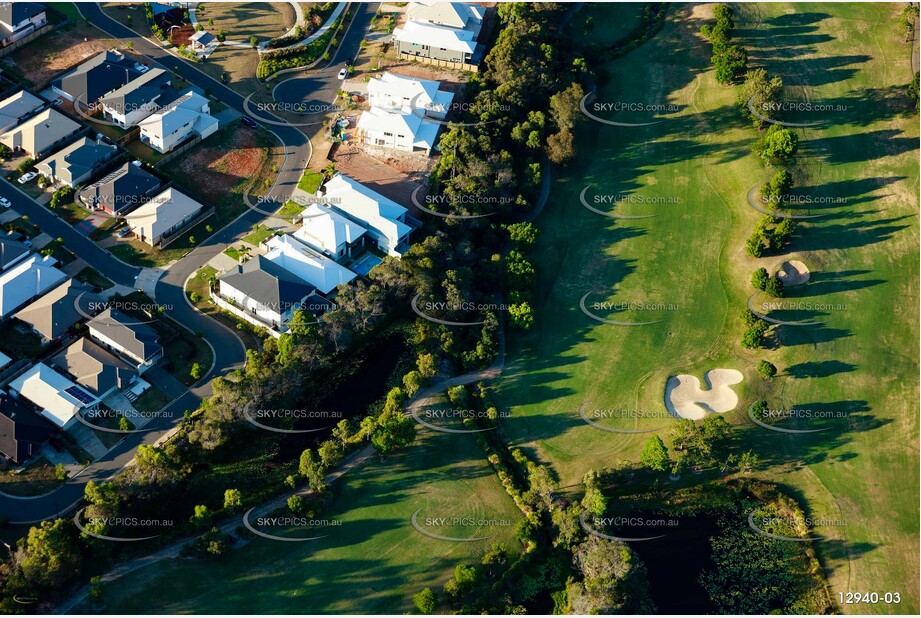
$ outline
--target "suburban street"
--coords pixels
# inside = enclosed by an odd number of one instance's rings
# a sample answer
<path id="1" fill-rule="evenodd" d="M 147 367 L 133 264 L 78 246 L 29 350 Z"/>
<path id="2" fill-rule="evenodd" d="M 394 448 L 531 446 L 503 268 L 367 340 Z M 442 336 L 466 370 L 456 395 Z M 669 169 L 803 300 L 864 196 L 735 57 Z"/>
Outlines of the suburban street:
<path id="1" fill-rule="evenodd" d="M 199 332 L 215 353 L 213 367 L 199 384 L 168 405 L 163 416 L 151 420 L 143 433 L 129 434 L 111 450 L 58 489 L 44 496 L 27 498 L 0 496 L 0 516 L 12 524 L 29 524 L 57 517 L 65 513 L 83 498 L 85 484 L 91 480 L 100 481 L 110 478 L 131 461 L 138 446 L 157 442 L 178 426 L 185 411 L 196 409 L 202 399 L 210 396 L 210 379 L 242 366 L 245 361 L 245 346 L 234 331 L 199 312 L 187 301 L 184 290 L 186 280 L 229 244 L 266 219 L 266 214 L 250 209 L 163 271 L 154 290 L 155 299 L 169 317 L 193 332 Z M 4 179 L 2 194 L 12 202 L 12 208 L 29 219 L 52 237 L 63 239 L 66 246 L 115 283 L 137 289 L 136 281 L 143 269 L 122 262 Z M 113 37 L 133 43 L 134 50 L 147 56 L 167 69 L 177 67 L 182 78 L 202 89 L 208 89 L 225 104 L 244 114 L 244 97 L 203 72 L 186 60 L 172 54 L 109 17 L 94 3 L 80 3 L 79 10 L 94 25 Z M 281 204 L 293 193 L 312 154 L 311 142 L 297 127 L 283 125 L 265 125 L 284 145 L 285 157 L 271 193 Z M 378 4 L 360 4 L 349 31 L 338 51 L 336 58 L 355 55 L 377 9 Z M 322 95 L 328 104 L 334 99 L 339 83 L 336 75 L 341 67 L 334 62 L 310 74 L 322 88 Z"/>

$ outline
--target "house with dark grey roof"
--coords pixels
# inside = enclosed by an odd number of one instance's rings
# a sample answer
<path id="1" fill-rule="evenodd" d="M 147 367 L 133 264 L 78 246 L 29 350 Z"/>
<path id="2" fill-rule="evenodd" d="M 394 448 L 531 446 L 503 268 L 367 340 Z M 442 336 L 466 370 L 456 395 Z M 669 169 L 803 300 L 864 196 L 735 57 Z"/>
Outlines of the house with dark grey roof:
<path id="1" fill-rule="evenodd" d="M 4 455 L 16 465 L 20 465 L 37 454 L 50 435 L 51 426 L 28 407 L 15 399 L 8 394 L 0 391 L 0 454 Z"/>
<path id="2" fill-rule="evenodd" d="M 130 361 L 139 373 L 143 373 L 163 357 L 163 348 L 159 341 L 159 335 L 148 325 L 117 310 L 108 308 L 87 323 L 89 336 L 98 344 Z"/>
<path id="3" fill-rule="evenodd" d="M 117 154 L 117 147 L 100 139 L 96 140 L 89 137 L 81 137 L 71 144 L 54 154 L 39 162 L 36 166 L 37 171 L 48 179 L 54 184 L 74 187 L 88 180 L 110 160 Z"/>
<path id="4" fill-rule="evenodd" d="M 24 2 L 2 2 L 0 6 L 0 47 L 5 47 L 27 36 L 47 24 L 46 6 L 42 3 Z"/>
<path id="5" fill-rule="evenodd" d="M 98 344 L 86 337 L 82 337 L 50 359 L 51 365 L 63 373 L 71 376 L 74 381 L 84 387 L 100 399 L 117 390 L 127 388 L 138 378 L 138 373 L 130 364 L 104 349 Z"/>
<path id="6" fill-rule="evenodd" d="M 0 272 L 4 271 L 25 259 L 29 255 L 30 251 L 29 247 L 24 244 L 19 240 L 14 239 L 10 233 L 0 233 Z"/>
<path id="7" fill-rule="evenodd" d="M 104 118 L 124 128 L 135 126 L 171 100 L 178 98 L 178 92 L 170 88 L 171 80 L 170 74 L 159 68 L 153 68 L 119 88 L 102 97 L 99 101 L 102 106 Z"/>
<path id="8" fill-rule="evenodd" d="M 135 63 L 116 50 L 108 50 L 99 54 L 52 82 L 52 90 L 64 98 L 70 101 L 78 100 L 86 105 L 92 105 L 101 97 L 117 89 L 138 77 L 141 73 L 134 68 Z"/>
<path id="9" fill-rule="evenodd" d="M 219 278 L 219 304 L 251 323 L 255 323 L 267 328 L 276 335 L 287 331 L 287 325 L 296 310 L 310 305 L 314 300 L 318 303 L 326 303 L 325 299 L 317 295 L 315 288 L 283 267 L 267 259 L 261 254 Z"/>
<path id="10" fill-rule="evenodd" d="M 46 103 L 26 90 L 20 90 L 20 91 L 0 101 L 0 132 L 3 132 L 19 124 L 34 113 L 42 108 Z"/>
<path id="11" fill-rule="evenodd" d="M 148 201 L 157 193 L 160 186 L 160 179 L 144 170 L 134 163 L 125 163 L 121 167 L 77 192 L 77 199 L 87 208 L 91 210 L 102 210 L 114 215 L 125 214 Z"/>
<path id="12" fill-rule="evenodd" d="M 91 293 L 91 288 L 72 279 L 68 279 L 16 313 L 14 317 L 26 324 L 46 342 L 58 339 L 64 335 L 75 325 L 83 319 L 89 316 L 94 304 L 101 304 L 101 300 Z"/>

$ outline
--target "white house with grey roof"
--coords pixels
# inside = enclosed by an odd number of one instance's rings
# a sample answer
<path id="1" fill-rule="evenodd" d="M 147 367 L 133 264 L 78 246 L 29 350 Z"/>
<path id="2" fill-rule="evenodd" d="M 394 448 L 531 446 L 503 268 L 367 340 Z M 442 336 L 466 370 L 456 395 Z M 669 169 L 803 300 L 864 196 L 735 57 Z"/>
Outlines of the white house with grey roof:
<path id="1" fill-rule="evenodd" d="M 117 147 L 101 139 L 95 139 L 88 137 L 82 137 L 36 164 L 36 170 L 54 184 L 74 187 L 87 181 L 110 160 L 117 154 Z"/>
<path id="2" fill-rule="evenodd" d="M 181 94 L 179 98 L 162 107 L 139 123 L 141 141 L 161 153 L 166 153 L 193 136 L 200 136 L 203 140 L 218 130 L 219 121 L 210 114 L 209 100 L 190 89 Z"/>
<path id="3" fill-rule="evenodd" d="M 5 47 L 27 36 L 47 24 L 46 6 L 42 3 L 26 2 L 2 2 L 0 6 L 0 47 Z"/>
<path id="4" fill-rule="evenodd" d="M 219 280 L 218 295 L 213 297 L 219 306 L 256 325 L 264 327 L 275 337 L 287 331 L 294 312 L 302 308 L 314 312 L 314 306 L 328 305 L 328 301 L 318 296 L 316 288 L 282 266 L 262 255 L 257 256 L 223 275 Z"/>
<path id="5" fill-rule="evenodd" d="M 165 104 L 177 93 L 171 88 L 171 78 L 169 73 L 159 68 L 153 68 L 103 97 L 99 101 L 102 107 L 104 119 L 117 124 L 123 128 L 133 127 L 152 114 Z"/>
<path id="6" fill-rule="evenodd" d="M 129 362 L 141 374 L 158 362 L 163 357 L 163 348 L 159 341 L 160 337 L 152 327 L 142 321 L 127 315 L 115 309 L 107 308 L 87 323 L 89 337 L 94 341 L 110 351 L 116 353 Z"/>
<path id="7" fill-rule="evenodd" d="M 29 92 L 21 89 L 20 91 L 0 101 L 0 132 L 3 132 L 19 124 L 37 111 L 44 107 L 45 102 Z"/>

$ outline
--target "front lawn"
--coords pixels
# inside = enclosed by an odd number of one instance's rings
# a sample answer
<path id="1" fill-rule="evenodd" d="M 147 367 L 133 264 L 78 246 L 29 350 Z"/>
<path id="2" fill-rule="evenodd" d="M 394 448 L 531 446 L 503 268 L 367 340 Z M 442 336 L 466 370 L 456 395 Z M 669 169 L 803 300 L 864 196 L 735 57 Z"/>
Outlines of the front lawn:
<path id="1" fill-rule="evenodd" d="M 152 384 L 144 393 L 133 402 L 134 408 L 143 414 L 158 411 L 162 409 L 172 401 L 164 392 Z M 140 424 L 142 419 L 137 419 L 134 424 Z"/>
<path id="2" fill-rule="evenodd" d="M 307 169 L 304 173 L 298 184 L 298 188 L 310 194 L 315 194 L 319 189 L 325 176 L 322 173 Z"/>
<path id="3" fill-rule="evenodd" d="M 38 496 L 49 492 L 60 486 L 64 482 L 56 478 L 54 467 L 44 458 L 38 457 L 23 470 L 18 473 L 11 471 L 0 472 L 0 492 L 17 496 Z"/>
<path id="4" fill-rule="evenodd" d="M 261 224 L 257 224 L 250 233 L 243 237 L 242 241 L 258 247 L 262 243 L 276 234 L 275 230 Z"/>
<path id="5" fill-rule="evenodd" d="M 96 291 L 106 290 L 114 286 L 115 284 L 92 267 L 87 266 L 77 273 L 75 277 L 77 280 L 88 284 L 95 288 Z"/>

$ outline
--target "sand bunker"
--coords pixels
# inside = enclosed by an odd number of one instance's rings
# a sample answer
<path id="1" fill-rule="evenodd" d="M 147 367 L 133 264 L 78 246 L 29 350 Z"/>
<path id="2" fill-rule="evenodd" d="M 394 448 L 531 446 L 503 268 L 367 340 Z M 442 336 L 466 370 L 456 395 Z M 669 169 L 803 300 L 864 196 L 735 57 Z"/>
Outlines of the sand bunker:
<path id="1" fill-rule="evenodd" d="M 733 410 L 738 404 L 738 396 L 730 386 L 743 382 L 743 373 L 734 369 L 714 369 L 707 372 L 704 377 L 708 390 L 702 389 L 699 379 L 695 376 L 684 374 L 670 377 L 667 382 L 665 392 L 665 405 L 671 415 L 681 418 L 695 420 L 703 419 L 708 412 L 723 413 Z"/>
<path id="2" fill-rule="evenodd" d="M 785 287 L 800 285 L 805 283 L 809 280 L 810 272 L 803 262 L 796 260 L 784 261 L 777 273 L 777 277 L 782 280 Z"/>

